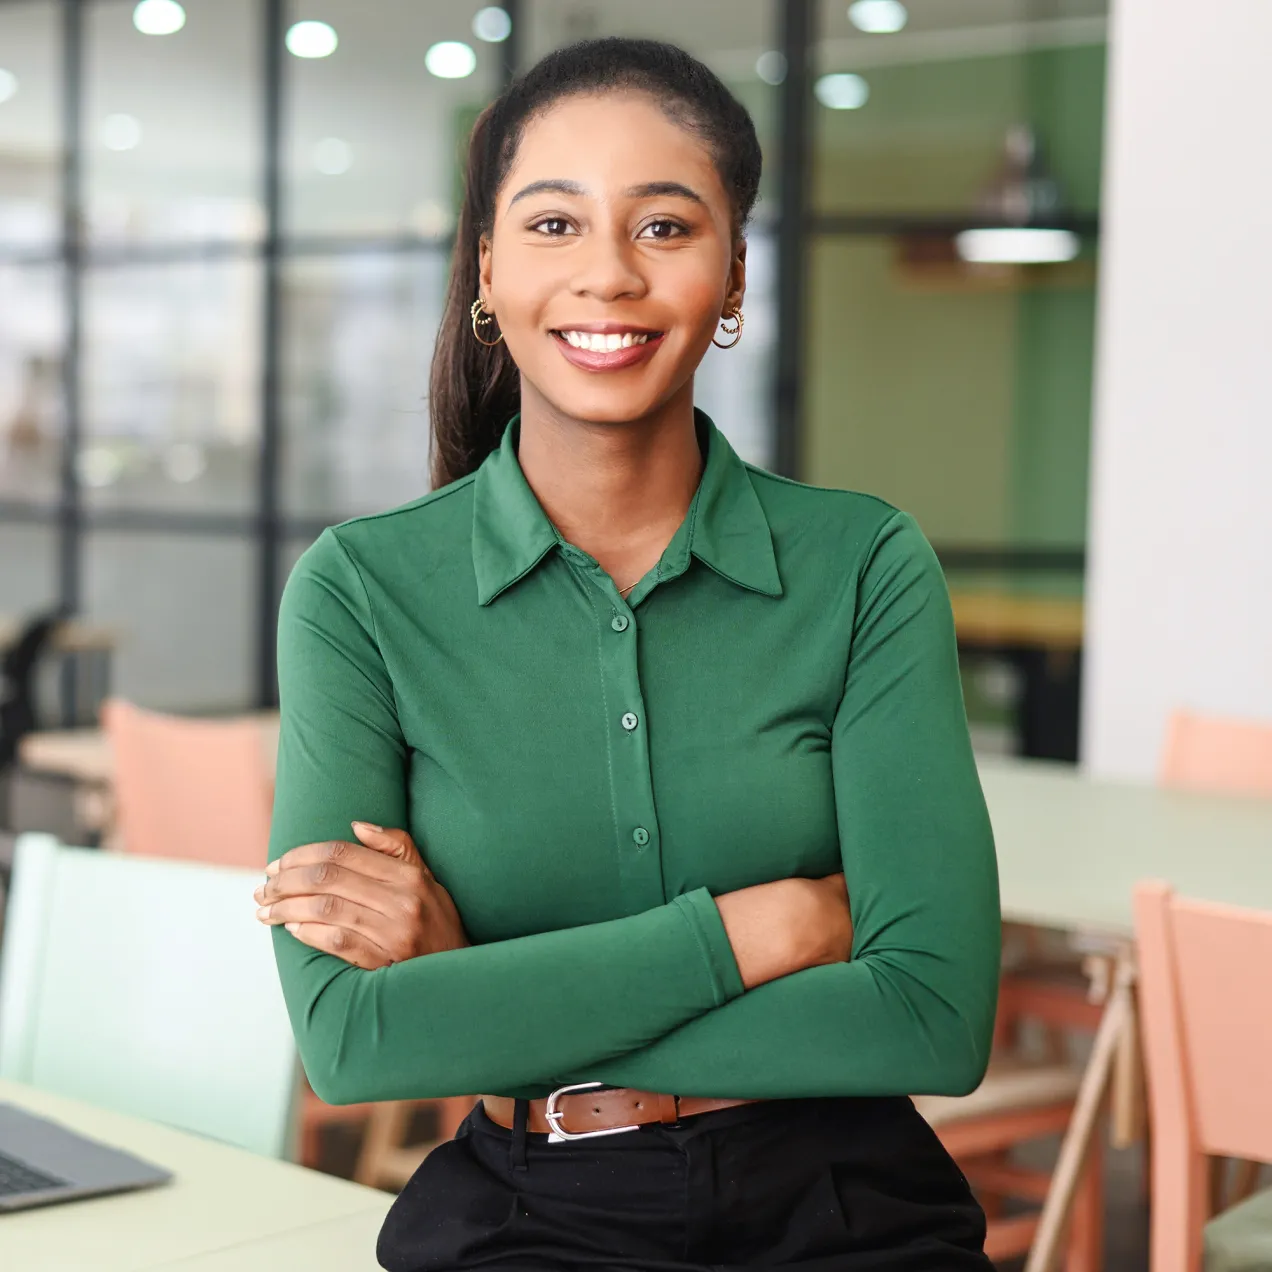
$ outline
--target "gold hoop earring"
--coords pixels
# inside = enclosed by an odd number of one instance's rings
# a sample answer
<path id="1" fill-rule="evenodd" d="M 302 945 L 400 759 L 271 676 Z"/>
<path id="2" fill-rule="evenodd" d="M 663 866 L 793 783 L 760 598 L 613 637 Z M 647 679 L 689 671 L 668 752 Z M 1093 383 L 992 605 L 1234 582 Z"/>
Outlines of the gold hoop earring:
<path id="1" fill-rule="evenodd" d="M 486 311 L 483 299 L 479 297 L 472 305 L 470 311 L 473 334 L 476 340 L 485 347 L 494 347 L 504 340 L 502 331 L 496 340 L 488 341 L 482 338 L 479 327 L 495 322 L 495 315 Z"/>
<path id="2" fill-rule="evenodd" d="M 744 322 L 743 314 L 740 308 L 721 319 L 721 331 L 727 336 L 734 337 L 727 343 L 722 343 L 713 336 L 712 343 L 722 349 L 732 348 L 740 341 Z M 732 328 L 727 325 L 730 320 L 735 324 Z"/>

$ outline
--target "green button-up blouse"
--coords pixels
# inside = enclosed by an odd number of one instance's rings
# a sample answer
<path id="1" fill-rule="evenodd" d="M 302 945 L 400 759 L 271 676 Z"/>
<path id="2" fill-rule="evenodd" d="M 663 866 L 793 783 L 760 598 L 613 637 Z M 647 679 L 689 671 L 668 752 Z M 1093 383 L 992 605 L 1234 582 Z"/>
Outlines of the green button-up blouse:
<path id="1" fill-rule="evenodd" d="M 517 420 L 477 472 L 405 506 L 328 529 L 297 563 L 282 597 L 278 654 L 282 723 L 270 857 L 307 842 L 349 838 L 352 819 L 408 829 L 457 904 L 473 946 L 365 972 L 274 930 L 278 967 L 306 1071 L 317 1094 L 335 1103 L 485 1092 L 536 1097 L 561 1084 L 591 1080 L 683 1095 L 763 1097 L 966 1092 L 978 1083 L 988 1057 L 1000 947 L 996 871 L 991 832 L 968 739 L 948 596 L 936 557 L 911 518 L 872 496 L 800 485 L 744 464 L 707 418 L 697 416 L 705 469 L 687 515 L 655 567 L 624 600 L 592 557 L 561 539 L 519 469 Z M 856 933 L 850 962 L 806 970 L 745 992 L 713 896 L 782 877 L 824 875 L 844 870 Z"/>

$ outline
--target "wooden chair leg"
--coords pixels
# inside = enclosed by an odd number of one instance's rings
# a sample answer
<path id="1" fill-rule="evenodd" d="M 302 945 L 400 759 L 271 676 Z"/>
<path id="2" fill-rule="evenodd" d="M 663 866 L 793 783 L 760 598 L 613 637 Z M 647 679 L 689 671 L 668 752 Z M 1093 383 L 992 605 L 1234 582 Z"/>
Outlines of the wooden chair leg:
<path id="1" fill-rule="evenodd" d="M 1103 1265 L 1104 1223 L 1104 1161 L 1103 1146 L 1097 1133 L 1090 1145 L 1082 1176 L 1075 1189 L 1066 1258 L 1064 1265 L 1065 1272 L 1101 1272 Z"/>
<path id="2" fill-rule="evenodd" d="M 300 1132 L 299 1161 L 301 1165 L 313 1169 L 319 1169 L 321 1157 L 321 1129 L 315 1122 L 306 1119 L 302 1121 Z"/>
<path id="3" fill-rule="evenodd" d="M 1261 1163 L 1241 1158 L 1237 1162 L 1230 1190 L 1225 1201 L 1226 1206 L 1236 1205 L 1252 1196 L 1258 1186 Z"/>
<path id="4" fill-rule="evenodd" d="M 379 1187 L 385 1178 L 384 1163 L 391 1153 L 401 1144 L 415 1105 L 409 1101 L 392 1101 L 379 1104 L 374 1107 L 368 1120 L 353 1176 L 356 1182 L 372 1187 Z"/>
<path id="5" fill-rule="evenodd" d="M 472 1110 L 476 1103 L 476 1097 L 445 1097 L 436 1101 L 438 1125 L 437 1134 L 438 1139 L 443 1141 L 453 1139 L 464 1121 Z"/>

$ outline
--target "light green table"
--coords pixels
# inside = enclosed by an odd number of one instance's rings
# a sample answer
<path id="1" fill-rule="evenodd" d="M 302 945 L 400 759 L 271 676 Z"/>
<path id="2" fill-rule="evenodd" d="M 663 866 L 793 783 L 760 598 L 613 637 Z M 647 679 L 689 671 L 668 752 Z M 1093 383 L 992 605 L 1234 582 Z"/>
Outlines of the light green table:
<path id="1" fill-rule="evenodd" d="M 390 1195 L 283 1162 L 262 1157 L 149 1122 L 106 1111 L 16 1083 L 0 1080 L 0 1099 L 54 1119 L 86 1135 L 134 1153 L 175 1173 L 172 1185 L 0 1216 L 0 1268 L 20 1272 L 249 1272 L 303 1269 L 307 1272 L 376 1272 L 376 1234 L 393 1199 Z"/>
<path id="2" fill-rule="evenodd" d="M 1126 937 L 1133 931 L 1132 892 L 1136 882 L 1149 878 L 1165 879 L 1183 895 L 1272 911 L 1272 798 L 1196 794 L 1090 778 L 1068 765 L 1045 761 L 983 758 L 978 765 L 995 833 L 1004 917 L 1019 922 Z"/>

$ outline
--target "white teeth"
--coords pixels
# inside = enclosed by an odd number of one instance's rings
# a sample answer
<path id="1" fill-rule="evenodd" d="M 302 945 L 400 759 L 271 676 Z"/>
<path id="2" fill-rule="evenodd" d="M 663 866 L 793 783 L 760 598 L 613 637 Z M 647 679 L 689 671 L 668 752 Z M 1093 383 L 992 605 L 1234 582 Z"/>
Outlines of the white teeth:
<path id="1" fill-rule="evenodd" d="M 604 334 L 565 329 L 560 332 L 564 339 L 573 347 L 596 352 L 608 352 L 646 343 L 649 338 L 649 333 L 616 333 Z"/>

